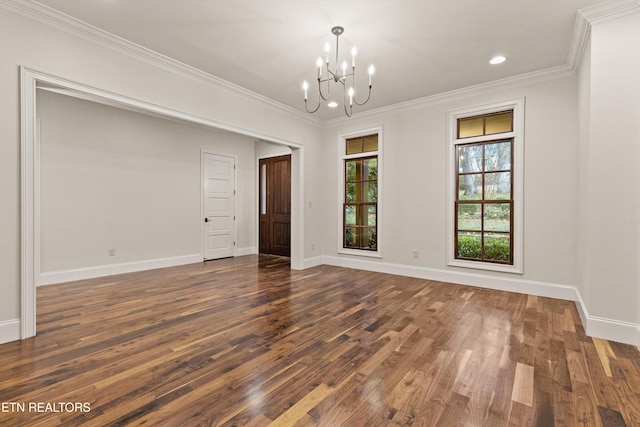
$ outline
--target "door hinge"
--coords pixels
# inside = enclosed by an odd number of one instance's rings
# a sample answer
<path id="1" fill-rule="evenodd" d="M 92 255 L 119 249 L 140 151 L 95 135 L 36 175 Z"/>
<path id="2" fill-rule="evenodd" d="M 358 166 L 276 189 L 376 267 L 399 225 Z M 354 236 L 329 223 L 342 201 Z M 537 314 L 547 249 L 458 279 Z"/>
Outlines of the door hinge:
<path id="1" fill-rule="evenodd" d="M 234 240 L 234 246 L 236 246 L 236 242 Z"/>
<path id="2" fill-rule="evenodd" d="M 236 220 L 236 216 L 233 217 L 234 221 Z"/>

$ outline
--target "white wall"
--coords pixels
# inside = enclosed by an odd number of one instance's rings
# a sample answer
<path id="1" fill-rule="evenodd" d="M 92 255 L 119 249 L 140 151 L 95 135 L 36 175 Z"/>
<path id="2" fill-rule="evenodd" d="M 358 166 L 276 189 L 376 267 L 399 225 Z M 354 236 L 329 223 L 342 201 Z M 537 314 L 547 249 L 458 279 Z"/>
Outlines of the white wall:
<path id="1" fill-rule="evenodd" d="M 68 270 L 159 259 L 201 255 L 201 149 L 237 156 L 237 201 L 238 249 L 255 248 L 255 177 L 252 139 L 238 134 L 163 119 L 40 90 L 37 95 L 37 111 L 40 122 L 41 184 L 41 272 L 49 274 Z M 115 249 L 115 256 L 108 256 L 108 249 Z"/>
<path id="2" fill-rule="evenodd" d="M 640 280 L 638 269 L 640 249 L 639 227 L 640 143 L 640 59 L 637 53 L 640 42 L 640 12 L 611 21 L 595 24 L 591 31 L 590 60 L 588 72 L 590 76 L 583 89 L 589 100 L 587 105 L 581 103 L 588 127 L 581 143 L 581 157 L 585 162 L 585 178 L 582 182 L 586 215 L 581 224 L 586 243 L 582 262 L 583 278 L 581 289 L 586 308 L 590 316 L 624 322 L 637 329 L 640 318 L 639 292 Z"/>
<path id="3" fill-rule="evenodd" d="M 358 258 L 337 254 L 339 232 L 338 183 L 342 168 L 338 160 L 337 143 L 340 134 L 383 125 L 384 151 L 383 202 L 382 246 L 383 258 L 375 264 L 410 266 L 415 273 L 423 269 L 425 275 L 448 272 L 450 277 L 464 282 L 462 275 L 473 275 L 517 281 L 534 281 L 550 285 L 575 286 L 577 282 L 577 189 L 578 163 L 576 155 L 578 145 L 576 104 L 577 100 L 577 78 L 573 76 L 510 88 L 495 88 L 490 91 L 427 103 L 410 109 L 353 119 L 331 127 L 325 134 L 325 144 L 329 147 L 324 159 L 328 172 L 325 214 L 328 219 L 324 242 L 325 253 L 348 262 Z M 450 110 L 515 99 L 525 97 L 524 182 L 524 275 L 487 272 L 446 266 L 446 226 L 447 114 Z M 516 284 L 515 290 L 529 291 L 527 284 Z M 413 249 L 419 250 L 419 259 L 412 258 Z"/>

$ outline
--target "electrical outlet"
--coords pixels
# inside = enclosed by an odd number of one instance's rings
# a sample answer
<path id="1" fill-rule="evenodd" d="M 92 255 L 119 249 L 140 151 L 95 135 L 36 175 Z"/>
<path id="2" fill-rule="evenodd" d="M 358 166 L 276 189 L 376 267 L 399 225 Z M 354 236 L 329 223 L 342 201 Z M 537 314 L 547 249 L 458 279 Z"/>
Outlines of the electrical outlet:
<path id="1" fill-rule="evenodd" d="M 113 249 L 109 249 L 108 252 L 108 256 L 115 256 L 115 249 L 111 248 Z"/>
<path id="2" fill-rule="evenodd" d="M 414 248 L 413 253 L 413 258 L 419 258 L 419 254 L 418 250 L 415 250 Z"/>
<path id="3" fill-rule="evenodd" d="M 311 246 L 312 251 L 316 250 L 315 249 L 315 244 L 312 243 Z"/>

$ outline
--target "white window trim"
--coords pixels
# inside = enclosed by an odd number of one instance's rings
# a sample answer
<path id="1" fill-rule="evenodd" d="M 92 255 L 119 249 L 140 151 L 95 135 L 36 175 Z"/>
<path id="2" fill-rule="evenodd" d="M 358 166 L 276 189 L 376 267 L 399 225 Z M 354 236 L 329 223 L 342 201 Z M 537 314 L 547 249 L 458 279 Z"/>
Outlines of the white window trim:
<path id="1" fill-rule="evenodd" d="M 339 135 L 338 148 L 338 156 L 340 175 L 338 193 L 338 213 L 339 217 L 338 226 L 338 246 L 337 253 L 342 254 L 361 256 L 365 257 L 382 258 L 382 252 L 383 228 L 382 223 L 383 211 L 382 207 L 383 193 L 383 155 L 383 126 L 358 131 Z M 378 190 L 377 213 L 377 251 L 353 249 L 348 249 L 343 247 L 344 214 L 343 213 L 345 179 L 344 168 L 344 161 L 348 159 L 362 157 L 371 156 L 376 154 L 378 165 Z M 346 155 L 346 140 L 352 138 L 367 136 L 367 135 L 378 134 L 378 150 L 370 152 L 354 155 Z"/>
<path id="2" fill-rule="evenodd" d="M 524 213 L 523 209 L 524 197 L 524 113 L 525 101 L 524 97 L 518 99 L 468 108 L 453 110 L 448 112 L 448 147 L 447 170 L 447 230 L 446 235 L 447 265 L 450 266 L 519 274 L 524 274 Z M 455 259 L 454 235 L 455 231 L 455 191 L 456 187 L 455 150 L 457 144 L 479 142 L 496 139 L 497 138 L 513 138 L 513 198 L 514 202 L 513 213 L 513 265 L 505 265 L 486 262 Z M 457 120 L 463 118 L 503 111 L 513 109 L 513 132 L 470 138 L 457 139 Z"/>

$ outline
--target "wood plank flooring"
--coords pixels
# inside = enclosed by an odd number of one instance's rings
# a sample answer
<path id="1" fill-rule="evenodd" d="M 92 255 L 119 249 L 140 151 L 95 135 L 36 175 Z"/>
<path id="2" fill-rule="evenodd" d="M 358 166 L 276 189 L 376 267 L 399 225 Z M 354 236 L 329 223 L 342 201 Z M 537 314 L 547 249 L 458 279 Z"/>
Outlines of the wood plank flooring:
<path id="1" fill-rule="evenodd" d="M 38 337 L 0 346 L 0 426 L 102 426 L 121 425 L 174 426 L 640 426 L 640 356 L 637 348 L 586 336 L 573 303 L 565 301 L 321 265 L 304 271 L 290 271 L 287 257 L 249 256 L 178 267 L 42 287 L 37 290 Z"/>

